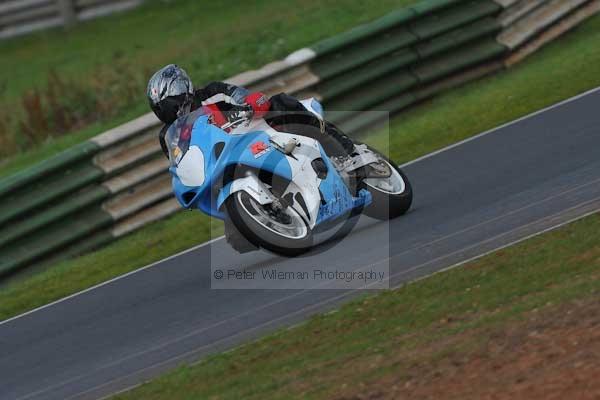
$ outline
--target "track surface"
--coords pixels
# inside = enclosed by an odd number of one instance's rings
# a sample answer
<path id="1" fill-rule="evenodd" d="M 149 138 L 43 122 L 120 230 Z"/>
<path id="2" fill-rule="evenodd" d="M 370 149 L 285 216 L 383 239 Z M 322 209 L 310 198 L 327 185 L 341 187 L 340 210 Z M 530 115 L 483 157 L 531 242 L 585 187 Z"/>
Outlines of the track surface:
<path id="1" fill-rule="evenodd" d="M 297 322 L 316 312 L 325 310 L 354 295 L 357 291 L 327 290 L 210 290 L 210 264 L 231 267 L 274 264 L 286 268 L 313 265 L 349 265 L 357 269 L 379 262 L 390 263 L 392 286 L 430 274 L 600 209 L 600 90 L 585 95 L 410 164 L 404 168 L 414 185 L 415 201 L 412 212 L 388 225 L 366 220 L 354 234 L 335 247 L 309 258 L 288 260 L 256 252 L 241 256 L 235 254 L 222 239 L 76 296 L 0 324 L 0 399 L 50 399 L 99 398 L 134 385 L 182 362 L 195 360 L 208 353 L 227 348 L 276 328 Z M 380 239 L 387 237 L 388 228 L 391 242 Z"/>

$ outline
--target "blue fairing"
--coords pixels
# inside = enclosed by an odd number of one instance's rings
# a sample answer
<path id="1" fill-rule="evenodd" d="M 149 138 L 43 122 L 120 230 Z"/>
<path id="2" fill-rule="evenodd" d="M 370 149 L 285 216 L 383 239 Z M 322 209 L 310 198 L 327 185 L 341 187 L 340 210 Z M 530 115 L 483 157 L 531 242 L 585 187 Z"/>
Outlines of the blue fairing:
<path id="1" fill-rule="evenodd" d="M 328 173 L 321 183 L 319 189 L 324 200 L 324 204 L 321 205 L 317 219 L 317 225 L 336 218 L 358 207 L 364 207 L 371 203 L 371 194 L 365 190 L 361 190 L 358 197 L 353 197 L 349 191 L 347 186 L 342 180 L 337 173 Z M 335 171 L 334 167 L 321 148 L 322 157 L 326 164 L 329 171 Z"/>
<path id="2" fill-rule="evenodd" d="M 311 107 L 322 117 L 324 116 L 324 112 L 321 103 L 314 99 L 312 99 L 311 103 Z"/>
<path id="3" fill-rule="evenodd" d="M 210 215 L 223 219 L 225 214 L 219 208 L 229 194 L 230 182 L 226 181 L 225 173 L 233 168 L 252 169 L 268 171 L 287 180 L 291 180 L 292 172 L 285 155 L 272 147 L 267 134 L 261 131 L 249 132 L 242 135 L 231 135 L 216 127 L 208 122 L 208 117 L 196 111 L 182 121 L 176 121 L 170 129 L 184 129 L 186 123 L 192 123 L 191 137 L 187 143 L 182 143 L 183 139 L 179 139 L 180 147 L 187 149 L 196 146 L 201 150 L 204 156 L 204 162 L 205 180 L 201 186 L 193 187 L 184 185 L 176 173 L 176 168 L 173 164 L 170 168 L 174 193 L 181 205 L 186 208 L 198 208 Z M 254 143 L 267 149 L 255 156 L 251 150 Z"/>

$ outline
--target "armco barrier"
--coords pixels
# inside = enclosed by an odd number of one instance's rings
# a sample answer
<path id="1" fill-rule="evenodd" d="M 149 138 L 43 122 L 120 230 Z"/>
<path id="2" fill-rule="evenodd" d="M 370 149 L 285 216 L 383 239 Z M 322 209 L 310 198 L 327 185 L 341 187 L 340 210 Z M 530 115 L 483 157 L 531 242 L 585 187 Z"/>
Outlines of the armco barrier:
<path id="1" fill-rule="evenodd" d="M 143 0 L 0 0 L 0 39 L 8 38 L 36 31 L 53 27 L 70 25 L 79 20 L 87 20 L 113 13 L 130 9 L 139 6 Z"/>
<path id="2" fill-rule="evenodd" d="M 284 91 L 299 97 L 315 96 L 324 103 L 326 110 L 346 111 L 335 114 L 333 119 L 349 132 L 357 132 L 374 122 L 372 114 L 361 115 L 359 111 L 384 110 L 394 113 L 444 90 L 486 75 L 519 61 L 546 43 L 600 10 L 600 0 L 425 0 L 413 6 L 395 11 L 377 20 L 293 53 L 283 60 L 267 64 L 259 70 L 244 72 L 227 81 L 272 94 Z M 88 251 L 178 210 L 179 206 L 172 196 L 166 161 L 160 151 L 156 137 L 160 125 L 151 113 L 107 132 L 13 176 L 0 180 L 0 276 L 33 264 L 48 263 Z"/>

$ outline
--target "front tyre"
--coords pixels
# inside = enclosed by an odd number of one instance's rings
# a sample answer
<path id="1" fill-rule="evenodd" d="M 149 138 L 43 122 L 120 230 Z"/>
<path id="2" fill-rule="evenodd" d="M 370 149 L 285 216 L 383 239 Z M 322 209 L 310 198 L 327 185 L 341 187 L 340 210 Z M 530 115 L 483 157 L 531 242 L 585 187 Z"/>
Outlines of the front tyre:
<path id="1" fill-rule="evenodd" d="M 296 256 L 306 252 L 312 247 L 313 241 L 312 231 L 303 218 L 291 207 L 279 210 L 274 209 L 271 204 L 262 205 L 244 191 L 237 191 L 226 200 L 226 207 L 230 220 L 244 237 L 253 244 L 278 254 L 290 257 Z"/>
<path id="2" fill-rule="evenodd" d="M 363 212 L 366 216 L 381 220 L 389 220 L 400 216 L 406 213 L 409 209 L 412 203 L 413 195 L 412 187 L 404 172 L 386 157 L 371 148 L 381 161 L 373 166 L 368 166 L 371 170 L 368 178 L 363 179 L 361 183 L 361 187 L 367 189 L 371 194 L 372 198 L 372 202 Z M 380 178 L 376 177 L 378 173 L 385 177 Z"/>

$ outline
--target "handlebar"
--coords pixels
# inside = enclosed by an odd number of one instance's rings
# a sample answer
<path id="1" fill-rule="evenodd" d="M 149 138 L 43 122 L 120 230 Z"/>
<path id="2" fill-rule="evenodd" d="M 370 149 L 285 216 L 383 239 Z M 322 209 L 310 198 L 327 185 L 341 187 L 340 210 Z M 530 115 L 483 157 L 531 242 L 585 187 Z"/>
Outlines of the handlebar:
<path id="1" fill-rule="evenodd" d="M 234 128 L 243 123 L 249 121 L 252 117 L 252 112 L 248 111 L 240 111 L 238 114 L 238 119 L 226 123 L 221 126 L 221 129 L 225 130 L 227 129 Z"/>

